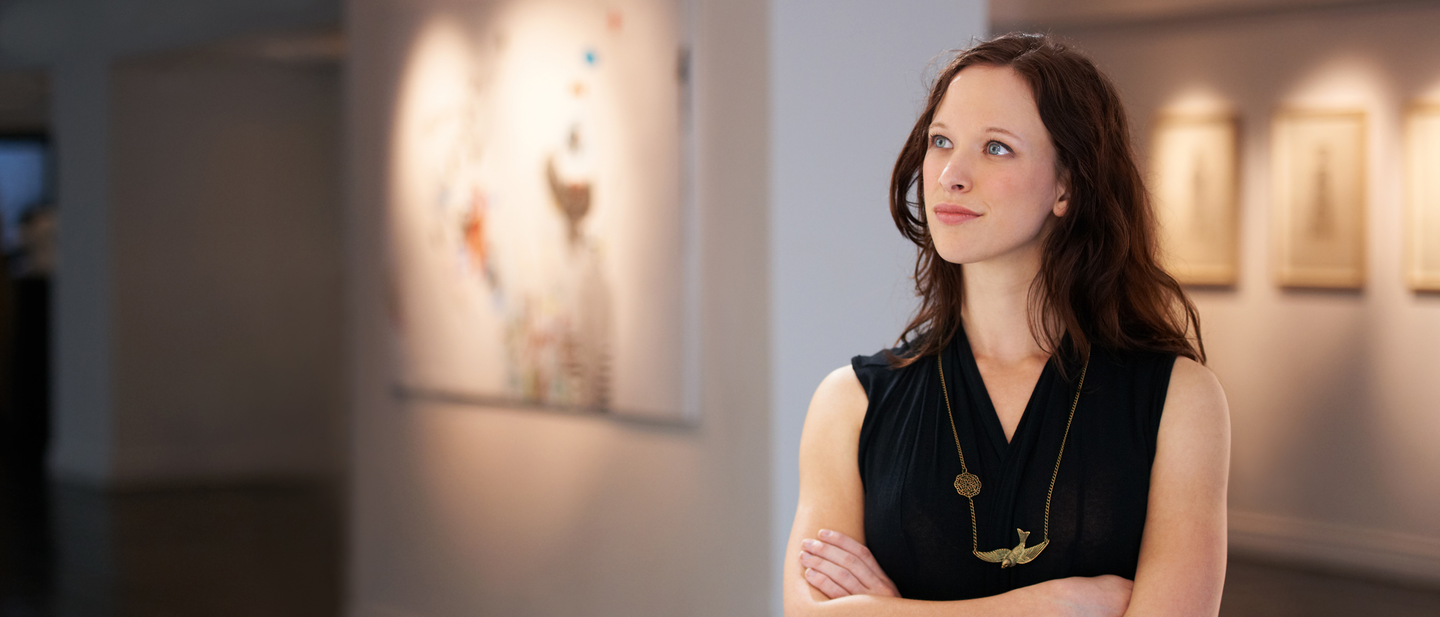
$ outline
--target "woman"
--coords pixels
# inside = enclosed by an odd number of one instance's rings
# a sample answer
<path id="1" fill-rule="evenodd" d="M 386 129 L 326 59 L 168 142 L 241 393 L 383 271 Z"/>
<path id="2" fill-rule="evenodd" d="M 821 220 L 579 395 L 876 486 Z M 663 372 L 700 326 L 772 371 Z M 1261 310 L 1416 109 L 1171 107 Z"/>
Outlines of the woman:
<path id="1" fill-rule="evenodd" d="M 822 381 L 809 407 L 800 450 L 800 497 L 784 569 L 786 615 L 1217 615 L 1224 578 L 1229 431 L 1225 393 L 1204 363 L 1197 311 L 1177 283 L 1156 264 L 1155 221 L 1129 147 L 1128 124 L 1114 87 L 1086 58 L 1040 35 L 1005 35 L 963 52 L 940 74 L 894 169 L 891 212 L 902 233 L 919 247 L 914 279 L 922 302 L 895 349 L 857 358 Z"/>

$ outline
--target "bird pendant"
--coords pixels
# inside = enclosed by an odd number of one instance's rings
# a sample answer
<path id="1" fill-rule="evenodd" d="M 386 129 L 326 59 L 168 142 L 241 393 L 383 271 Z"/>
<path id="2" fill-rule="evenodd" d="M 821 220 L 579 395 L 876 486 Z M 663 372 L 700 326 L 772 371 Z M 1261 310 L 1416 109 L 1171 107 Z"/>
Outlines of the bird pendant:
<path id="1" fill-rule="evenodd" d="M 1025 564 L 1035 559 L 1048 545 L 1048 539 L 1037 545 L 1029 547 L 1024 546 L 1030 532 L 1017 529 L 1020 540 L 1015 548 L 1003 548 L 985 552 L 974 552 L 976 556 L 985 561 L 1000 564 L 1002 568 L 1008 568 L 1015 565 Z"/>

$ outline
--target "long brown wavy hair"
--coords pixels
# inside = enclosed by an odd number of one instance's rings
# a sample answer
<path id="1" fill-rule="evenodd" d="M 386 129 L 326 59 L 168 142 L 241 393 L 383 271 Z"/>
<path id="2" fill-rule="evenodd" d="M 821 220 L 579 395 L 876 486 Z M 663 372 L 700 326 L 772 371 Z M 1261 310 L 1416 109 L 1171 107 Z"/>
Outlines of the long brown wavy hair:
<path id="1" fill-rule="evenodd" d="M 949 85 L 962 69 L 976 64 L 1010 68 L 1028 83 L 1056 152 L 1057 173 L 1068 182 L 1069 207 L 1043 239 L 1041 269 L 1029 292 L 1031 333 L 1046 351 L 1077 359 L 1089 356 L 1093 344 L 1116 350 L 1142 350 L 1172 353 L 1205 362 L 1198 312 L 1177 281 L 1162 269 L 1157 260 L 1157 229 L 1151 203 L 1132 152 L 1127 118 L 1115 87 L 1088 58 L 1041 34 L 1005 34 L 960 52 L 934 80 L 925 109 L 916 122 L 896 162 L 891 179 L 890 210 L 900 232 L 918 247 L 913 279 L 921 304 L 897 341 L 907 349 L 891 358 L 893 366 L 905 366 L 945 349 L 961 326 L 963 266 L 945 261 L 936 250 L 927 226 L 922 171 L 928 144 L 928 129 Z"/>

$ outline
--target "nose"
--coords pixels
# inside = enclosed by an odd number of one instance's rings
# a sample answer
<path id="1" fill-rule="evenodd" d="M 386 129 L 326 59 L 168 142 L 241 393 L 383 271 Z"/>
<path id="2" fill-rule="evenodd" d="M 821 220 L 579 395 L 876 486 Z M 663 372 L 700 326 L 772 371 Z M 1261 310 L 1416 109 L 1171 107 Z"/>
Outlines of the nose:
<path id="1" fill-rule="evenodd" d="M 962 154 L 958 152 L 952 152 L 937 179 L 938 183 L 947 190 L 962 192 L 969 190 L 973 184 L 969 171 L 969 165 L 965 162 Z"/>

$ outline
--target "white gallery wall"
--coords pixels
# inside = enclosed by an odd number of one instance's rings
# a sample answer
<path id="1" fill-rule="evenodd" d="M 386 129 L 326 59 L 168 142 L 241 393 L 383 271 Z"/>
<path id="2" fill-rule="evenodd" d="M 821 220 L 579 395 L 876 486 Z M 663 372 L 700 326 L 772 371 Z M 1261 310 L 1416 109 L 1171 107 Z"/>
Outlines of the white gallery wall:
<path id="1" fill-rule="evenodd" d="M 1148 126 L 1159 110 L 1187 106 L 1229 106 L 1240 118 L 1240 277 L 1234 289 L 1191 289 L 1202 316 L 1211 365 L 1226 388 L 1232 412 L 1231 543 L 1233 552 L 1440 582 L 1440 485 L 1433 479 L 1440 466 L 1440 396 L 1433 386 L 1440 372 L 1440 295 L 1409 292 L 1403 279 L 1405 111 L 1416 101 L 1440 101 L 1440 40 L 1433 35 L 1440 9 L 1431 5 L 1398 3 L 1374 7 L 1299 11 L 1252 17 L 1234 16 L 1199 21 L 1171 20 L 1146 27 L 1095 27 L 1070 34 L 1117 82 L 1129 107 L 1141 153 L 1150 139 Z M 1270 132 L 1272 115 L 1280 108 L 1308 107 L 1363 109 L 1367 118 L 1367 281 L 1362 291 L 1281 290 L 1274 282 Z"/>
<path id="2" fill-rule="evenodd" d="M 398 397 L 385 296 L 385 196 L 391 187 L 397 104 L 409 59 L 425 35 L 463 22 L 468 3 L 358 0 L 349 3 L 349 290 L 350 389 L 354 415 L 351 613 L 359 616 L 528 615 L 779 615 L 778 567 L 795 502 L 796 445 L 809 395 L 827 371 L 892 342 L 911 306 L 907 276 L 913 254 L 890 223 L 885 197 L 890 168 L 923 100 L 927 65 L 937 54 L 966 44 L 984 30 L 983 3 L 916 1 L 889 4 L 702 0 L 691 3 L 701 303 L 701 387 L 699 423 L 690 427 L 667 427 L 530 411 L 439 404 Z"/>

